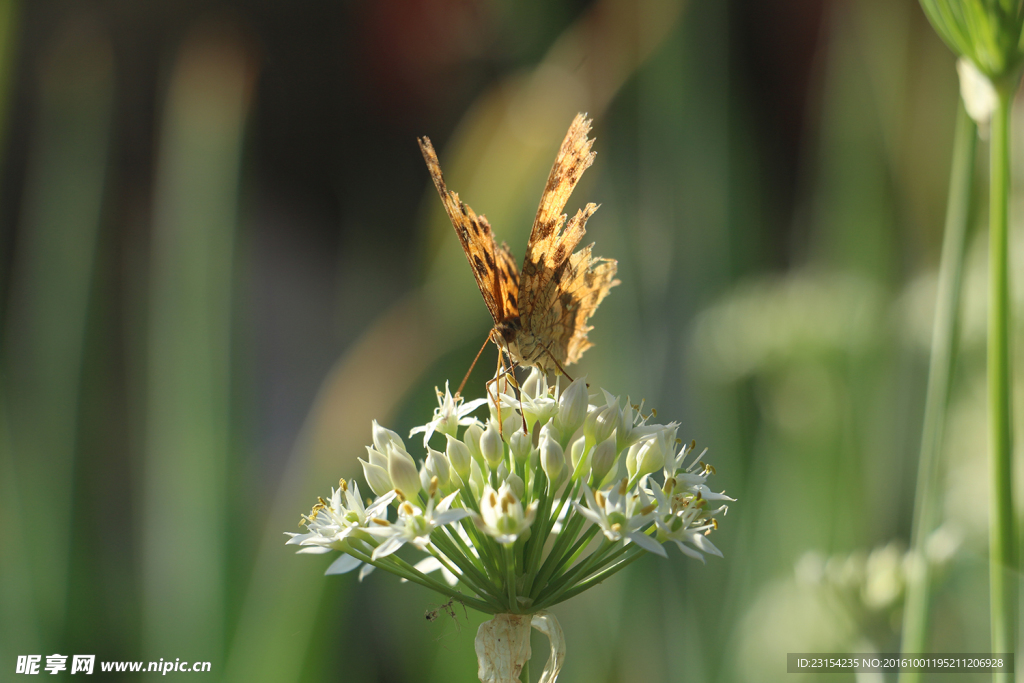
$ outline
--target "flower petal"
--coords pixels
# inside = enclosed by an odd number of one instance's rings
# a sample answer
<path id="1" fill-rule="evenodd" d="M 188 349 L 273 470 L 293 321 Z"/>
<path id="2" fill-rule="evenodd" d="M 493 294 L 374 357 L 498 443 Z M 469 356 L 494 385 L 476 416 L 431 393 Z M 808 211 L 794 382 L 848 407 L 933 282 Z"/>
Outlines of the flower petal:
<path id="1" fill-rule="evenodd" d="M 363 564 L 362 560 L 347 554 L 342 554 L 325 570 L 325 575 L 343 574 L 351 571 Z"/>
<path id="2" fill-rule="evenodd" d="M 643 549 L 667 558 L 667 553 L 663 546 L 650 536 L 641 532 L 632 532 L 627 535 L 630 541 L 634 542 Z"/>

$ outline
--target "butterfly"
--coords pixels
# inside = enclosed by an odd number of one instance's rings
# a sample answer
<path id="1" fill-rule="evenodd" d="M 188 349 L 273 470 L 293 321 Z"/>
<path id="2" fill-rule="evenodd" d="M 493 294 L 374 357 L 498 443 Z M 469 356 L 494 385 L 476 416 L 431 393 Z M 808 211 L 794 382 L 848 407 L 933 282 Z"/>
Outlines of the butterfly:
<path id="1" fill-rule="evenodd" d="M 574 252 L 585 232 L 585 224 L 599 206 L 589 203 L 569 220 L 562 210 L 583 173 L 592 163 L 596 153 L 591 151 L 593 140 L 588 138 L 592 121 L 579 113 L 573 121 L 561 145 L 546 183 L 528 241 L 523 266 L 517 274 L 515 258 L 506 244 L 497 245 L 489 223 L 483 215 L 478 215 L 445 185 L 437 157 L 429 138 L 423 136 L 418 141 L 433 181 L 462 246 L 482 296 L 494 322 L 490 340 L 507 351 L 515 363 L 564 373 L 564 366 L 577 362 L 582 353 L 592 345 L 586 335 L 593 328 L 586 323 L 612 287 L 621 283 L 614 279 L 617 267 L 616 260 L 592 256 L 593 243 Z"/>

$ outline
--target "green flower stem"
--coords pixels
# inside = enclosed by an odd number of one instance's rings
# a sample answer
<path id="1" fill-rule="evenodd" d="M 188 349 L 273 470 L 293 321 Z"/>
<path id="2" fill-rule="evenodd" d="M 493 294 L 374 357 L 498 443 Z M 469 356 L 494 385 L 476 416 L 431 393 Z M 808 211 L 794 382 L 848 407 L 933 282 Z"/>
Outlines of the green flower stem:
<path id="1" fill-rule="evenodd" d="M 514 571 L 515 561 L 513 555 L 513 550 L 510 544 L 502 545 L 503 551 L 504 562 L 506 569 L 506 583 L 508 599 L 508 608 L 511 613 L 519 613 L 519 608 L 516 598 L 515 573 Z"/>
<path id="2" fill-rule="evenodd" d="M 569 550 L 566 554 L 568 559 L 562 563 L 561 567 L 557 568 L 551 580 L 557 580 L 564 572 L 567 568 L 572 566 L 579 558 L 590 542 L 600 529 L 597 525 L 592 525 L 576 542 Z"/>
<path id="3" fill-rule="evenodd" d="M 973 183 L 977 133 L 977 126 L 967 113 L 961 100 L 957 113 L 942 251 L 939 268 L 938 285 L 920 451 L 912 533 L 913 556 L 920 560 L 912 564 L 908 573 L 901 645 L 904 654 L 917 654 L 926 652 L 930 606 L 930 569 L 926 557 L 926 541 L 937 523 L 937 496 L 940 453 L 955 359 L 957 321 L 960 302 L 966 238 L 970 215 L 970 196 Z M 905 671 L 899 675 L 899 683 L 915 683 L 921 679 L 921 673 Z"/>
<path id="4" fill-rule="evenodd" d="M 373 560 L 371 554 L 357 549 L 351 546 L 346 552 L 359 559 L 378 568 L 388 571 L 408 580 L 460 601 L 464 604 L 485 613 L 496 614 L 495 608 L 485 601 L 460 593 L 452 588 L 420 572 L 403 560 L 392 555 L 382 560 Z"/>
<path id="5" fill-rule="evenodd" d="M 520 674 L 519 679 L 522 683 L 530 683 L 529 664 L 529 658 L 524 663 Z"/>
<path id="6" fill-rule="evenodd" d="M 443 564 L 450 572 L 459 577 L 461 582 L 476 593 L 482 601 L 488 603 L 495 609 L 501 609 L 501 604 L 500 600 L 484 587 L 480 587 L 474 582 L 468 581 L 465 574 L 460 575 L 452 566 L 451 561 L 442 553 L 436 548 L 430 545 L 429 552 Z"/>
<path id="7" fill-rule="evenodd" d="M 560 565 L 566 546 L 574 540 L 581 522 L 581 516 L 571 512 L 564 522 L 562 531 L 541 567 L 538 573 L 536 581 L 530 594 L 530 598 L 535 600 L 546 585 L 548 580 L 556 568 Z"/>
<path id="8" fill-rule="evenodd" d="M 526 555 L 524 563 L 524 574 L 527 578 L 524 592 L 528 595 L 532 585 L 532 579 L 535 574 L 537 562 L 544 543 L 548 535 L 547 531 L 548 517 L 550 513 L 550 500 L 547 489 L 547 479 L 542 469 L 538 469 L 531 486 L 540 490 L 534 531 L 526 544 Z"/>
<path id="9" fill-rule="evenodd" d="M 1017 613 L 1016 584 L 1014 577 L 1016 558 L 1012 490 L 1012 450 L 1009 348 L 1008 207 L 1010 179 L 1010 114 L 1014 87 L 999 88 L 999 102 L 991 122 L 990 167 L 989 302 L 988 321 L 988 384 L 991 493 L 990 498 L 990 589 L 992 641 L 992 652 L 1014 652 L 1014 626 Z"/>
<path id="10" fill-rule="evenodd" d="M 569 562 L 577 547 L 577 536 L 583 526 L 588 521 L 581 515 L 574 513 L 569 520 L 563 535 L 566 541 L 559 550 L 559 554 L 548 579 L 550 581 L 552 577 L 560 575 Z M 563 546 L 573 544 L 568 550 Z"/>
<path id="11" fill-rule="evenodd" d="M 617 558 L 628 549 L 634 551 L 629 556 L 615 564 L 611 565 L 566 591 L 555 601 L 547 601 L 543 604 L 538 605 L 536 609 L 546 608 L 569 599 L 600 583 L 627 566 L 647 552 L 641 548 L 637 547 L 631 548 L 627 547 L 622 549 L 622 553 L 617 553 L 612 557 Z"/>
<path id="12" fill-rule="evenodd" d="M 571 568 L 556 580 L 551 580 L 538 597 L 538 602 L 547 602 L 558 596 L 577 581 L 586 578 L 592 572 L 597 570 L 606 557 L 615 547 L 615 543 L 605 538 L 599 547 L 582 562 Z"/>
<path id="13" fill-rule="evenodd" d="M 582 562 L 574 567 L 558 580 L 551 583 L 540 594 L 537 599 L 535 609 L 539 609 L 560 601 L 561 595 L 574 586 L 576 581 L 584 579 L 600 568 L 600 564 L 611 551 L 615 549 L 616 543 L 603 538 L 601 546 Z"/>
<path id="14" fill-rule="evenodd" d="M 461 535 L 451 528 L 446 528 L 445 532 L 450 539 L 457 545 L 462 555 L 468 559 L 474 569 L 477 576 L 497 590 L 497 586 L 489 577 L 480 559 L 469 547 L 463 539 Z"/>
<path id="15" fill-rule="evenodd" d="M 500 590 L 486 577 L 477 571 L 472 563 L 446 535 L 447 529 L 437 529 L 431 535 L 431 540 L 441 551 L 443 555 L 438 553 L 434 548 L 430 548 L 431 553 L 435 555 L 453 574 L 460 576 L 460 580 L 482 597 L 496 599 L 500 597 Z M 456 565 L 459 571 L 453 570 L 449 563 Z"/>

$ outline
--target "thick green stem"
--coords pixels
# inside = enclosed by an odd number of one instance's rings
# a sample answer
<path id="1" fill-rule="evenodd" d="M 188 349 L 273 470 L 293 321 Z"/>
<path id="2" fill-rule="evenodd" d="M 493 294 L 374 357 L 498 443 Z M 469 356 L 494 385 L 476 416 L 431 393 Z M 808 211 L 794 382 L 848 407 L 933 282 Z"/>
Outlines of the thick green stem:
<path id="1" fill-rule="evenodd" d="M 937 524 L 937 495 L 941 447 L 955 359 L 957 320 L 960 301 L 966 237 L 968 229 L 976 150 L 977 126 L 967 113 L 961 101 L 957 114 L 942 251 L 940 260 L 930 359 L 919 460 L 911 542 L 916 562 L 912 563 L 907 579 L 907 594 L 904 611 L 902 637 L 902 653 L 917 654 L 926 651 L 930 605 L 930 578 L 925 546 L 928 537 Z M 919 672 L 900 672 L 899 683 L 914 683 L 922 679 Z"/>
<path id="2" fill-rule="evenodd" d="M 1002 88 L 999 94 L 999 103 L 991 122 L 990 175 L 989 293 L 988 328 L 988 379 L 990 474 L 991 478 L 990 507 L 990 584 L 992 652 L 1006 653 L 1014 651 L 1015 625 L 1017 609 L 1015 577 L 1016 559 L 1012 491 L 1012 450 L 1009 339 L 1008 211 L 1010 178 L 1010 117 L 1013 88 Z"/>

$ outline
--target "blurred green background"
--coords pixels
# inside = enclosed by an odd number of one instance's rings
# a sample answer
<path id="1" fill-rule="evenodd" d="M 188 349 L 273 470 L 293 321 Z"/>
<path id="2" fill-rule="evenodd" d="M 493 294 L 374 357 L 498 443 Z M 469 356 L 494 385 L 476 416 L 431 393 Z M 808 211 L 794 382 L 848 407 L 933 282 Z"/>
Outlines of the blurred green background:
<path id="1" fill-rule="evenodd" d="M 593 384 L 646 402 L 710 452 L 715 486 L 738 498 L 714 539 L 725 559 L 648 558 L 555 611 L 568 637 L 564 681 L 782 681 L 788 652 L 896 652 L 957 94 L 954 61 L 913 0 L 541 1 L 486 0 L 183 2 L 0 0 L 0 679 L 10 680 L 18 654 L 96 654 L 98 660 L 206 660 L 212 673 L 174 676 L 217 681 L 476 681 L 473 638 L 480 616 L 424 620 L 443 600 L 388 575 L 324 577 L 330 557 L 294 556 L 283 535 L 339 477 L 355 477 L 373 417 L 401 433 L 429 419 L 435 386 L 460 379 L 491 324 L 414 141 L 431 135 L 450 186 L 488 219 L 519 259 L 553 155 L 577 110 L 594 117 L 597 158 L 567 208 L 602 203 L 588 230 L 598 254 L 618 259 L 621 282 L 594 317 L 593 348 L 577 367 Z M 984 365 L 985 230 L 970 237 L 956 371 L 943 447 L 943 523 L 929 545 L 936 573 L 930 650 L 952 652 L 988 651 Z M 465 393 L 480 396 L 495 353 L 488 350 Z M 1024 179 L 1024 147 L 1013 162 Z"/>

